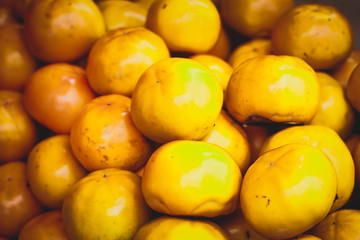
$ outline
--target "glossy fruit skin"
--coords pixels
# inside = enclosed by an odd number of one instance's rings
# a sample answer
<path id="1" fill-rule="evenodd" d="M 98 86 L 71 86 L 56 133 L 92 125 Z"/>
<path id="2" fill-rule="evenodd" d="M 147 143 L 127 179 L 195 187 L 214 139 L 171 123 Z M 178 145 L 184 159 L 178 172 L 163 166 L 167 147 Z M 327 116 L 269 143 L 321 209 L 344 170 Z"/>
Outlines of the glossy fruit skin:
<path id="1" fill-rule="evenodd" d="M 207 53 L 218 57 L 222 59 L 227 60 L 232 48 L 231 43 L 230 37 L 226 30 L 225 29 L 225 28 L 222 24 L 220 31 L 217 42 L 215 44 Z"/>
<path id="2" fill-rule="evenodd" d="M 279 18 L 273 30 L 271 37 L 273 50 L 274 54 L 281 55 L 289 55 L 296 56 L 304 60 L 316 70 L 322 70 L 334 68 L 349 56 L 353 46 L 353 35 L 351 26 L 347 18 L 334 7 L 329 5 L 313 4 L 300 4 L 292 8 Z"/>
<path id="3" fill-rule="evenodd" d="M 167 240 L 197 239 L 216 240 L 228 240 L 226 233 L 216 224 L 207 220 L 199 220 L 193 219 L 179 218 L 168 216 L 161 216 L 149 222 L 140 228 L 136 234 L 133 240 L 159 240 L 157 239 Z"/>
<path id="4" fill-rule="evenodd" d="M 296 126 L 287 128 L 276 133 L 269 137 L 264 143 L 260 152 L 262 154 L 272 149 L 291 143 L 299 143 L 313 146 L 323 151 L 329 158 L 335 169 L 337 177 L 337 197 L 331 209 L 332 212 L 342 207 L 349 199 L 354 189 L 355 175 L 354 162 L 350 152 L 345 143 L 335 131 L 328 127 L 317 125 L 305 125 L 303 126 Z"/>
<path id="5" fill-rule="evenodd" d="M 196 54 L 188 58 L 198 62 L 209 68 L 217 77 L 219 81 L 224 92 L 226 92 L 227 85 L 233 71 L 233 69 L 226 61 L 221 59 L 221 58 L 208 54 Z"/>
<path id="6" fill-rule="evenodd" d="M 103 15 L 106 28 L 107 31 L 112 30 L 117 28 L 130 27 L 141 27 L 145 26 L 146 17 L 147 13 L 146 9 L 138 3 L 128 1 L 106 0 L 107 1 L 102 1 L 96 4 L 99 8 Z"/>
<path id="7" fill-rule="evenodd" d="M 260 234 L 271 239 L 286 239 L 294 237 L 308 230 L 325 218 L 331 208 L 336 195 L 337 181 L 335 170 L 328 157 L 321 151 L 314 147 L 303 144 L 288 144 L 267 152 L 260 156 L 249 168 L 244 177 L 241 188 L 240 197 L 241 208 L 247 221 Z"/>
<path id="8" fill-rule="evenodd" d="M 85 239 L 132 239 L 138 229 L 151 219 L 150 210 L 144 200 L 141 190 L 141 178 L 132 172 L 113 168 L 94 171 L 74 185 L 65 199 L 62 211 L 63 220 L 66 232 L 72 240 Z"/>
<path id="9" fill-rule="evenodd" d="M 156 142 L 163 143 L 175 140 L 198 140 L 204 137 L 208 133 L 215 122 L 221 110 L 223 103 L 223 92 L 220 83 L 214 74 L 207 68 L 194 60 L 174 57 L 156 63 L 149 67 L 140 78 L 132 96 L 131 115 L 137 128 L 146 136 Z"/>
<path id="10" fill-rule="evenodd" d="M 323 125 L 331 128 L 337 132 L 342 139 L 347 139 L 351 135 L 355 122 L 355 114 L 353 109 L 350 103 L 347 98 L 344 90 L 340 83 L 329 75 L 323 72 L 317 72 L 318 79 L 320 92 L 320 98 L 318 107 L 317 111 L 315 115 L 312 119 L 309 124 L 314 125 Z"/>
<path id="11" fill-rule="evenodd" d="M 61 210 L 52 210 L 54 211 L 49 211 L 39 215 L 31 220 L 23 227 L 18 236 L 18 240 L 34 240 L 32 239 L 43 240 L 53 239 L 60 240 L 70 240 L 70 239 L 65 231 L 62 219 L 62 215 Z"/>
<path id="12" fill-rule="evenodd" d="M 350 209 L 343 209 L 332 213 L 325 218 L 321 223 L 311 230 L 311 233 L 320 238 L 324 240 L 352 240 L 359 239 L 360 235 L 360 210 Z"/>
<path id="13" fill-rule="evenodd" d="M 136 127 L 130 114 L 131 99 L 125 96 L 116 94 L 108 94 L 110 95 L 99 96 L 85 106 L 78 115 L 72 127 L 70 136 L 71 146 L 74 154 L 81 164 L 89 171 L 99 170 L 111 167 L 134 171 L 144 165 L 150 156 L 152 150 L 150 143 Z"/>
<path id="14" fill-rule="evenodd" d="M 26 166 L 25 162 L 15 161 L 14 162 L 6 163 L 0 166 L 0 236 L 11 237 L 16 237 L 24 225 L 34 217 L 42 213 L 43 209 L 27 185 Z"/>
<path id="15" fill-rule="evenodd" d="M 79 59 L 87 53 L 97 39 L 105 33 L 105 24 L 101 12 L 93 1 L 89 0 L 43 0 L 41 1 L 32 1 L 27 8 L 27 13 L 25 17 L 25 33 L 28 44 L 34 56 L 43 61 L 48 62 L 71 62 Z"/>
<path id="16" fill-rule="evenodd" d="M 115 93 L 124 95 L 130 97 L 142 73 L 151 65 L 161 60 L 169 58 L 170 54 L 167 46 L 161 37 L 149 30 L 143 27 L 130 27 L 128 28 L 122 28 L 109 31 L 96 42 L 92 48 L 89 55 L 87 64 L 86 71 L 90 85 L 95 92 L 100 95 Z"/>
<path id="17" fill-rule="evenodd" d="M 321 240 L 321 238 L 319 238 L 313 235 L 307 234 L 300 234 L 300 235 L 290 240 Z"/>
<path id="18" fill-rule="evenodd" d="M 75 157 L 72 152 L 70 144 L 70 139 L 69 135 L 56 135 L 43 140 L 32 149 L 27 159 L 27 173 L 31 190 L 39 201 L 45 206 L 51 209 L 60 209 L 63 203 L 64 198 L 72 186 L 79 180 L 84 177 L 87 173 Z"/>
<path id="19" fill-rule="evenodd" d="M 30 76 L 36 69 L 38 65 L 36 59 L 32 55 L 27 47 L 24 35 L 24 26 L 20 24 L 14 23 L 9 23 L 0 27 L 0 89 L 12 90 L 17 91 L 22 91 L 27 81 Z"/>
<path id="20" fill-rule="evenodd" d="M 228 59 L 228 63 L 234 68 L 235 68 L 242 63 L 247 60 L 254 57 L 266 55 L 270 55 L 271 53 L 271 40 L 267 38 L 255 38 L 248 41 L 237 46 L 231 53 Z"/>
<path id="21" fill-rule="evenodd" d="M 225 22 L 238 32 L 243 35 L 249 37 L 263 37 L 270 36 L 272 30 L 278 18 L 294 5 L 294 0 L 267 0 L 263 1 L 245 0 L 221 0 L 220 7 L 220 11 L 223 18 Z"/>
<path id="22" fill-rule="evenodd" d="M 318 106 L 319 98 L 319 88 L 316 73 L 309 65 L 299 58 L 291 56 L 284 56 L 266 55 L 252 58 L 235 68 L 233 73 L 229 81 L 225 97 L 225 104 L 231 116 L 241 123 L 248 123 L 261 121 L 276 122 L 299 123 L 308 123 L 314 115 Z"/>
<path id="23" fill-rule="evenodd" d="M 242 177 L 240 170 L 236 163 L 227 152 L 220 147 L 206 142 L 185 140 L 179 140 L 170 142 L 161 146 L 152 154 L 145 167 L 142 183 L 142 190 L 146 201 L 149 206 L 157 212 L 178 216 L 198 216 L 213 217 L 228 214 L 234 211 L 238 204 L 239 190 Z"/>
<path id="24" fill-rule="evenodd" d="M 162 37 L 171 51 L 178 52 L 205 53 L 215 45 L 220 33 L 221 25 L 220 16 L 215 6 L 211 1 L 205 0 L 185 0 L 187 1 L 179 0 L 174 1 L 162 0 L 154 2 L 149 9 L 145 26 Z"/>
<path id="25" fill-rule="evenodd" d="M 21 160 L 26 156 L 34 145 L 35 145 L 38 138 L 38 131 L 34 122 L 25 110 L 23 104 L 23 96 L 20 92 L 7 90 L 0 90 L 0 124 L 1 128 L 0 133 L 0 163 Z"/>
<path id="26" fill-rule="evenodd" d="M 53 64 L 49 64 L 39 69 L 32 74 L 25 87 L 24 94 L 24 105 L 28 113 L 37 121 L 57 134 L 68 134 L 75 119 L 78 113 L 83 106 L 95 97 L 88 83 L 85 70 L 75 65 L 66 63 L 55 63 Z"/>
<path id="27" fill-rule="evenodd" d="M 210 132 L 210 133 L 201 140 L 208 143 L 214 144 L 221 147 L 227 151 L 232 157 L 238 165 L 243 175 L 250 164 L 250 148 L 246 133 L 244 131 L 224 110 L 222 110 Z"/>

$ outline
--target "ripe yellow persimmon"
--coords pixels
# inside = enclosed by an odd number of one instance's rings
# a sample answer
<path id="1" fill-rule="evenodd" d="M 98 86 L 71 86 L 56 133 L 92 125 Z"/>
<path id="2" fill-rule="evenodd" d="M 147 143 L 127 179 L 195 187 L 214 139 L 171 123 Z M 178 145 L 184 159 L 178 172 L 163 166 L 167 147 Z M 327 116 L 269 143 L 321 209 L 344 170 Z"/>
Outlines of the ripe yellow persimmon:
<path id="1" fill-rule="evenodd" d="M 242 239 L 251 240 L 268 240 L 268 239 L 262 236 L 254 230 L 245 218 L 240 208 L 238 208 L 234 213 L 218 218 L 214 221 L 228 234 L 230 240 L 238 240 Z"/>
<path id="2" fill-rule="evenodd" d="M 240 198 L 241 208 L 246 219 L 255 230 L 262 235 L 271 239 L 285 239 L 294 237 L 310 229 L 326 217 L 330 210 L 335 199 L 337 186 L 337 176 L 333 165 L 325 153 L 315 147 L 304 144 L 288 144 L 267 152 L 260 156 L 249 168 L 244 177 L 241 187 Z"/>
<path id="3" fill-rule="evenodd" d="M 2 89 L 22 91 L 30 75 L 34 72 L 37 67 L 37 63 L 35 59 L 30 52 L 26 44 L 24 34 L 24 26 L 16 23 L 8 24 L 0 27 L 0 89 Z"/>
<path id="4" fill-rule="evenodd" d="M 271 53 L 271 40 L 266 38 L 253 38 L 253 39 L 246 41 L 246 42 L 239 45 L 232 51 L 228 59 L 228 63 L 234 68 L 235 68 L 242 63 L 247 60 L 254 57 L 266 55 L 270 55 Z"/>
<path id="5" fill-rule="evenodd" d="M 26 157 L 30 150 L 35 145 L 38 138 L 38 131 L 35 124 L 24 108 L 23 103 L 23 96 L 20 92 L 4 90 L 0 90 L 0 159 L 0 163 L 21 160 Z"/>
<path id="6" fill-rule="evenodd" d="M 63 223 L 67 232 L 71 240 L 92 239 L 101 239 L 114 240 L 118 239 L 131 240 L 139 228 L 144 224 L 150 220 L 150 210 L 144 200 L 141 190 L 141 178 L 134 173 L 126 170 L 122 170 L 114 168 L 111 168 L 92 172 L 74 185 L 65 199 L 62 210 Z"/>
<path id="7" fill-rule="evenodd" d="M 102 14 L 95 3 L 91 0 L 74 0 L 70 1 L 64 0 L 46 0 L 38 1 L 32 0 L 26 10 L 25 23 L 25 33 L 26 39 L 32 53 L 39 59 L 46 62 L 71 62 L 79 59 L 88 53 L 95 41 L 105 33 L 105 26 Z"/>
<path id="8" fill-rule="evenodd" d="M 33 218 L 42 213 L 42 207 L 29 188 L 26 172 L 26 166 L 25 162 L 15 161 L 14 162 L 6 163 L 0 166 L 0 236 L 15 238 L 25 224 Z"/>
<path id="9" fill-rule="evenodd" d="M 58 134 L 68 134 L 78 113 L 83 106 L 95 97 L 88 83 L 86 74 L 84 69 L 75 65 L 66 63 L 56 63 L 52 64 L 48 64 L 37 70 L 32 74 L 25 87 L 24 94 L 24 106 L 28 113 L 35 119 L 49 129 Z"/>
<path id="10" fill-rule="evenodd" d="M 353 109 L 347 98 L 344 90 L 340 83 L 328 74 L 323 72 L 317 72 L 318 82 L 319 82 L 320 98 L 318 108 L 315 115 L 312 119 L 309 124 L 314 125 L 321 125 L 329 127 L 336 131 L 343 139 L 347 139 L 351 135 L 355 122 L 355 114 Z"/>
<path id="11" fill-rule="evenodd" d="M 189 58 L 198 62 L 209 68 L 217 77 L 224 92 L 226 92 L 226 89 L 230 78 L 233 71 L 233 68 L 224 60 L 218 57 L 208 54 L 197 54 L 190 57 Z"/>
<path id="12" fill-rule="evenodd" d="M 205 142 L 214 144 L 221 147 L 227 151 L 232 157 L 238 165 L 243 175 L 250 164 L 250 147 L 248 141 L 247 136 L 243 129 L 223 110 L 222 110 L 210 132 L 201 140 Z"/>
<path id="13" fill-rule="evenodd" d="M 88 171 L 92 171 L 111 167 L 124 169 L 134 171 L 144 165 L 150 156 L 151 152 L 151 146 L 149 142 L 135 126 L 130 115 L 130 111 L 131 99 L 125 96 L 114 94 L 99 96 L 85 106 L 78 115 L 72 127 L 70 137 L 72 149 L 74 154 L 79 161 Z"/>
<path id="14" fill-rule="evenodd" d="M 345 203 L 349 200 L 354 188 L 354 181 L 355 177 L 354 162 L 350 152 L 345 143 L 335 131 L 328 127 L 317 125 L 306 125 L 302 126 L 296 126 L 287 128 L 280 131 L 269 137 L 262 146 L 261 153 L 264 153 L 268 151 L 290 143 L 300 143 L 313 146 L 323 151 L 329 158 L 335 168 L 337 179 L 337 196 L 332 207 L 331 212 L 336 210 L 345 205 Z"/>
<path id="15" fill-rule="evenodd" d="M 348 57 L 353 47 L 353 37 L 352 28 L 347 18 L 335 7 L 329 5 L 308 3 L 296 5 L 280 17 L 273 29 L 271 37 L 272 39 L 272 49 L 274 54 L 283 55 L 289 55 L 296 56 L 304 60 L 312 67 L 317 70 L 334 68 Z"/>
<path id="16" fill-rule="evenodd" d="M 221 24 L 220 16 L 216 7 L 210 0 L 175 0 L 171 1 L 165 0 L 160 0 L 154 2 L 149 9 L 146 22 L 146 27 L 153 31 L 162 37 L 171 51 L 178 52 L 204 53 L 210 50 L 216 43 L 220 34 Z"/>
<path id="17" fill-rule="evenodd" d="M 360 63 L 353 71 L 352 73 L 345 89 L 346 89 L 346 95 L 348 99 L 352 106 L 353 107 L 355 108 L 357 112 L 360 112 L 360 96 L 359 92 L 360 82 Z"/>
<path id="18" fill-rule="evenodd" d="M 213 217 L 228 214 L 234 211 L 238 205 L 239 197 L 239 192 L 242 175 L 237 164 L 233 159 L 224 149 L 213 144 L 200 141 L 180 140 L 167 143 L 158 148 L 152 155 L 146 164 L 142 180 L 142 190 L 147 204 L 153 209 L 158 212 L 172 215 Z"/>
<path id="19" fill-rule="evenodd" d="M 332 213 L 325 218 L 321 223 L 311 230 L 311 233 L 317 236 L 322 239 L 331 240 L 339 240 L 360 239 L 360 210 L 354 209 L 343 209 Z"/>
<path id="20" fill-rule="evenodd" d="M 143 27 L 131 27 L 127 28 L 122 28 L 109 31 L 97 41 L 91 50 L 88 59 L 86 70 L 89 82 L 93 90 L 97 93 L 101 95 L 113 93 L 131 96 L 137 82 L 142 73 L 151 65 L 159 61 L 170 57 L 168 49 L 163 39 L 156 34 Z"/>
<path id="21" fill-rule="evenodd" d="M 245 36 L 252 37 L 260 37 L 269 36 L 278 18 L 285 12 L 294 5 L 294 0 L 264 0 L 260 1 L 248 0 L 221 0 L 220 7 L 221 15 L 226 23 L 241 34 Z"/>
<path id="22" fill-rule="evenodd" d="M 189 140 L 198 140 L 204 137 L 211 129 L 217 118 L 220 113 L 223 103 L 223 92 L 219 81 L 213 72 L 208 68 L 199 63 L 194 60 L 182 58 L 171 58 L 157 62 L 149 67 L 140 78 L 133 93 L 131 108 L 131 115 L 137 128 L 147 137 L 157 142 L 162 143 L 174 140 L 186 139 Z"/>
<path id="23" fill-rule="evenodd" d="M 37 144 L 31 151 L 27 159 L 27 174 L 31 190 L 39 201 L 48 208 L 57 209 L 61 208 L 64 198 L 72 186 L 79 180 L 84 177 L 87 173 L 75 157 L 72 152 L 70 144 L 70 137 L 67 135 L 56 135 L 43 140 Z"/>
<path id="24" fill-rule="evenodd" d="M 318 106 L 319 98 L 319 86 L 315 71 L 305 62 L 299 58 L 291 56 L 284 56 L 266 55 L 252 58 L 235 68 L 229 81 L 225 97 L 225 103 L 230 115 L 234 117 L 237 121 L 244 123 L 263 121 L 297 123 L 308 123 L 314 116 Z"/>
<path id="25" fill-rule="evenodd" d="M 227 236 L 223 229 L 216 224 L 210 221 L 206 220 L 199 220 L 193 219 L 179 218 L 167 216 L 162 216 L 153 220 L 142 226 L 136 234 L 133 240 L 182 240 L 186 239 L 219 240 L 228 240 Z"/>
<path id="26" fill-rule="evenodd" d="M 333 77 L 340 82 L 345 89 L 350 78 L 352 73 L 357 66 L 360 62 L 360 50 L 354 48 L 351 52 L 350 56 L 342 63 L 334 69 L 331 73 L 332 77 Z"/>
<path id="27" fill-rule="evenodd" d="M 54 211 L 49 211 L 41 214 L 34 218 L 29 221 L 21 230 L 18 237 L 18 240 L 47 240 L 51 239 L 62 240 L 70 240 L 70 239 L 65 231 L 62 219 L 62 214 L 61 210 L 52 210 Z"/>
<path id="28" fill-rule="evenodd" d="M 97 4 L 101 12 L 102 12 L 106 28 L 107 31 L 112 30 L 117 28 L 130 27 L 141 27 L 145 26 L 147 11 L 144 7 L 137 3 L 129 1 L 106 0 L 98 3 Z"/>
<path id="29" fill-rule="evenodd" d="M 213 45 L 212 49 L 207 52 L 207 54 L 210 54 L 218 57 L 222 59 L 227 60 L 228 57 L 231 51 L 231 42 L 230 37 L 226 30 L 225 29 L 225 28 L 222 24 L 220 31 L 218 39 L 214 46 Z"/>

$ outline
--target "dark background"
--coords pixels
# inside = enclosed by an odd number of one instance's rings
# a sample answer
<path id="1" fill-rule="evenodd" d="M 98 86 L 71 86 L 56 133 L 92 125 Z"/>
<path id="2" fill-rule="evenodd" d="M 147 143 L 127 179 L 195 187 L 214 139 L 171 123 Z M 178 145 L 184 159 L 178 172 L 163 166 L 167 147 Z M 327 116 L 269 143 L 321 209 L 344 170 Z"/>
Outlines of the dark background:
<path id="1" fill-rule="evenodd" d="M 297 4 L 304 3 L 317 3 L 328 4 L 334 6 L 340 10 L 349 20 L 352 25 L 354 34 L 354 46 L 356 49 L 360 49 L 360 0 L 295 0 L 296 5 Z"/>

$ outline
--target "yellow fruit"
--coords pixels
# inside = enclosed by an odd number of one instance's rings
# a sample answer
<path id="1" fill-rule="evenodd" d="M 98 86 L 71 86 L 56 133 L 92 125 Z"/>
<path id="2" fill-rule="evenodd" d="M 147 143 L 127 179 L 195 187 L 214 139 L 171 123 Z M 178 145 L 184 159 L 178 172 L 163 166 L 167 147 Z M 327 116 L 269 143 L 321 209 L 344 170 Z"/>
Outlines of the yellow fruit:
<path id="1" fill-rule="evenodd" d="M 336 195 L 337 183 L 337 178 L 333 165 L 327 156 L 323 152 L 316 148 L 305 144 L 288 144 L 267 152 L 260 156 L 249 168 L 244 177 L 241 189 L 240 198 L 241 208 L 246 219 L 255 230 L 262 235 L 271 239 L 285 239 L 294 237 L 308 230 L 325 218 L 332 206 Z"/>
<path id="2" fill-rule="evenodd" d="M 141 178 L 130 171 L 111 168 L 92 172 L 74 185 L 65 199 L 62 211 L 63 222 L 66 231 L 72 240 L 89 239 L 102 239 L 113 240 L 118 239 L 131 240 L 139 228 L 144 224 L 150 220 L 150 211 L 144 200 L 141 190 Z"/>
<path id="3" fill-rule="evenodd" d="M 329 158 L 335 168 L 337 179 L 337 196 L 332 207 L 331 212 L 336 210 L 345 205 L 345 204 L 349 199 L 352 193 L 354 186 L 354 174 L 355 176 L 354 163 L 351 154 L 344 142 L 335 131 L 328 127 L 316 125 L 307 125 L 303 126 L 294 126 L 280 131 L 269 137 L 263 145 L 260 153 L 264 153 L 268 151 L 290 143 L 301 143 L 316 147 L 324 152 Z"/>
<path id="4" fill-rule="evenodd" d="M 239 65 L 245 61 L 254 57 L 266 55 L 270 55 L 271 53 L 271 41 L 270 39 L 262 38 L 255 38 L 239 45 L 232 51 L 230 57 L 229 55 L 228 63 L 234 68 L 235 68 Z"/>
<path id="5" fill-rule="evenodd" d="M 217 77 L 224 92 L 225 92 L 230 78 L 233 71 L 233 68 L 225 61 L 218 57 L 212 55 L 206 54 L 197 54 L 190 57 L 189 58 L 198 62 L 209 68 Z"/>
<path id="6" fill-rule="evenodd" d="M 321 238 L 319 238 L 313 235 L 307 234 L 302 234 L 290 240 L 321 240 Z"/>
<path id="7" fill-rule="evenodd" d="M 242 175 L 236 163 L 228 153 L 220 147 L 209 143 L 199 141 L 180 140 L 167 143 L 163 145 L 155 151 L 148 161 L 143 174 L 142 189 L 147 204 L 153 209 L 158 212 L 172 215 L 213 217 L 228 214 L 234 211 L 238 204 L 239 198 L 239 191 Z"/>
<path id="8" fill-rule="evenodd" d="M 162 38 L 144 27 L 129 27 L 116 29 L 109 31 L 96 42 L 90 52 L 88 59 L 86 70 L 89 83 L 95 92 L 101 95 L 113 93 L 131 96 L 135 86 L 141 75 L 149 66 L 159 61 L 170 57 L 168 49 Z"/>
<path id="9" fill-rule="evenodd" d="M 32 0 L 26 10 L 25 23 L 25 36 L 30 49 L 34 56 L 43 61 L 48 62 L 69 62 L 80 59 L 88 52 L 97 39 L 105 33 L 105 24 L 101 12 L 92 0 L 40 0 L 42 1 Z"/>
<path id="10" fill-rule="evenodd" d="M 205 53 L 211 49 L 216 43 L 220 34 L 221 22 L 218 11 L 213 3 L 208 0 L 175 0 L 171 1 L 165 0 L 158 0 L 153 3 L 150 8 L 147 16 L 146 27 L 153 31 L 162 37 L 171 51 L 180 52 Z"/>
<path id="11" fill-rule="evenodd" d="M 272 46 L 274 54 L 281 55 L 290 55 L 298 57 L 304 60 L 316 70 L 325 69 L 330 69 L 335 67 L 348 57 L 353 47 L 353 38 L 351 25 L 346 17 L 336 8 L 329 5 L 308 3 L 296 5 L 280 17 L 273 29 L 272 34 Z"/>
<path id="12" fill-rule="evenodd" d="M 221 111 L 219 116 L 211 130 L 210 133 L 205 136 L 201 141 L 214 144 L 221 147 L 227 151 L 232 157 L 238 165 L 243 175 L 250 164 L 250 147 L 247 138 L 247 136 L 244 131 L 225 111 Z"/>
<path id="13" fill-rule="evenodd" d="M 318 78 L 320 94 L 320 98 L 318 108 L 315 115 L 312 119 L 309 124 L 314 125 L 321 125 L 329 127 L 336 131 L 342 139 L 346 139 L 350 136 L 354 126 L 355 122 L 355 114 L 353 109 L 345 95 L 344 90 L 340 83 L 329 75 L 322 72 L 317 73 Z"/>
<path id="14" fill-rule="evenodd" d="M 219 114 L 223 104 L 223 92 L 220 84 L 216 76 L 208 68 L 193 60 L 181 58 L 170 58 L 156 63 L 149 67 L 140 78 L 133 93 L 131 108 L 131 115 L 137 128 L 147 137 L 157 142 L 162 143 L 174 140 L 186 139 L 187 140 L 199 140 L 209 133 Z"/>
<path id="15" fill-rule="evenodd" d="M 333 77 L 341 83 L 342 87 L 346 88 L 348 82 L 353 71 L 357 66 L 360 62 L 360 50 L 356 49 L 353 49 L 349 57 L 342 63 L 334 69 L 331 73 L 332 77 Z"/>
<path id="16" fill-rule="evenodd" d="M 334 212 L 329 215 L 318 225 L 313 229 L 312 229 L 311 233 L 320 238 L 324 240 L 341 240 L 360 239 L 360 210 L 350 209 L 343 209 L 338 211 Z"/>
<path id="17" fill-rule="evenodd" d="M 34 122 L 24 109 L 23 102 L 23 96 L 20 92 L 4 90 L 0 90 L 0 154 L 0 163 L 21 160 L 30 152 L 31 148 L 35 145 L 38 138 L 38 131 Z"/>
<path id="18" fill-rule="evenodd" d="M 70 136 L 71 146 L 74 154 L 81 164 L 89 171 L 98 170 L 108 168 L 117 168 L 134 171 L 144 165 L 150 156 L 151 152 L 151 147 L 149 142 L 136 127 L 130 115 L 130 111 L 131 99 L 125 96 L 114 94 L 99 96 L 85 106 L 78 115 L 72 127 Z"/>
<path id="19" fill-rule="evenodd" d="M 145 8 L 138 3 L 127 1 L 110 0 L 106 0 L 100 2 L 97 4 L 99 8 L 103 15 L 106 28 L 107 31 L 112 30 L 117 28 L 130 27 L 143 27 L 145 24 L 147 12 Z"/>
<path id="20" fill-rule="evenodd" d="M 26 40 L 24 36 L 24 26 L 16 23 L 8 24 L 2 26 L 0 25 L 0 89 L 2 89 L 22 91 L 27 81 L 31 74 L 35 71 L 37 67 L 37 63 L 35 59 L 30 52 L 26 44 Z"/>
<path id="21" fill-rule="evenodd" d="M 223 25 L 222 24 L 220 31 L 218 39 L 214 46 L 206 53 L 216 56 L 225 60 L 227 59 L 230 53 L 231 49 L 231 42 L 229 34 L 228 34 Z"/>
<path id="22" fill-rule="evenodd" d="M 47 240 L 51 239 L 62 240 L 70 240 L 70 239 L 65 231 L 62 219 L 62 215 L 61 210 L 55 210 L 46 212 L 37 216 L 29 221 L 21 230 L 18 237 L 18 240 Z"/>
<path id="23" fill-rule="evenodd" d="M 141 227 L 139 231 L 136 234 L 133 240 L 182 240 L 186 239 L 217 240 L 228 240 L 228 238 L 223 230 L 219 226 L 212 222 L 206 220 L 202 220 L 179 218 L 167 216 L 162 216 L 155 219 Z"/>
<path id="24" fill-rule="evenodd" d="M 16 161 L 0 165 L 0 236 L 15 238 L 25 224 L 33 218 L 42 213 L 42 207 L 33 194 L 28 186 L 28 181 L 26 173 L 26 166 L 25 162 Z"/>
<path id="25" fill-rule="evenodd" d="M 225 22 L 241 34 L 248 37 L 260 37 L 269 36 L 278 18 L 285 12 L 294 5 L 294 0 L 264 0 L 260 1 L 248 0 L 221 0 L 220 7 L 221 14 Z"/>
<path id="26" fill-rule="evenodd" d="M 229 81 L 225 97 L 225 103 L 230 115 L 240 122 L 245 123 L 264 121 L 294 123 L 308 123 L 314 116 L 318 106 L 319 98 L 319 87 L 316 74 L 313 69 L 300 58 L 289 56 L 281 56 L 268 55 L 252 58 L 235 68 Z"/>
<path id="27" fill-rule="evenodd" d="M 61 208 L 64 198 L 72 186 L 79 180 L 84 177 L 87 173 L 75 157 L 72 152 L 70 144 L 70 137 L 67 135 L 56 135 L 43 140 L 37 144 L 31 151 L 27 159 L 27 173 L 31 190 L 40 202 L 45 206 L 49 208 Z"/>

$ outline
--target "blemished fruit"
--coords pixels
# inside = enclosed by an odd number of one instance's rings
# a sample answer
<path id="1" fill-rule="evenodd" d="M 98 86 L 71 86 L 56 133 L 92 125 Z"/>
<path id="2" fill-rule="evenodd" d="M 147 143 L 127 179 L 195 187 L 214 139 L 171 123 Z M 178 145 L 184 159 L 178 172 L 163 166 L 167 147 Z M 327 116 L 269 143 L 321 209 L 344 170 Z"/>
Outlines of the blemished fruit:
<path id="1" fill-rule="evenodd" d="M 337 187 L 337 177 L 333 165 L 327 156 L 320 150 L 312 146 L 301 144 L 287 144 L 267 152 L 260 156 L 245 174 L 241 188 L 240 198 L 241 208 L 246 219 L 255 230 L 262 235 L 271 239 L 285 239 L 294 237 L 310 229 L 326 217 L 330 210 L 335 199 Z"/>
<path id="2" fill-rule="evenodd" d="M 330 6 L 328 0 L 316 0 L 312 3 L 305 3 L 301 0 L 0 0 L 0 240 L 218 240 L 359 240 L 360 178 L 360 54 L 356 17 L 352 16 L 360 6 L 360 1 L 343 1 Z"/>
<path id="3" fill-rule="evenodd" d="M 90 239 L 104 239 L 113 240 L 118 239 L 131 240 L 139 228 L 144 224 L 149 221 L 151 217 L 151 213 L 149 208 L 146 204 L 141 191 L 141 178 L 134 173 L 126 170 L 122 170 L 114 168 L 110 168 L 102 170 L 94 171 L 75 184 L 66 197 L 62 209 L 62 216 L 65 229 L 71 240 Z"/>

